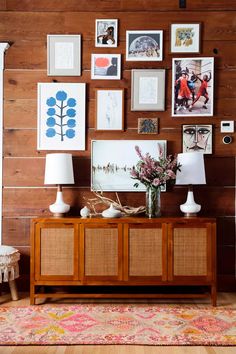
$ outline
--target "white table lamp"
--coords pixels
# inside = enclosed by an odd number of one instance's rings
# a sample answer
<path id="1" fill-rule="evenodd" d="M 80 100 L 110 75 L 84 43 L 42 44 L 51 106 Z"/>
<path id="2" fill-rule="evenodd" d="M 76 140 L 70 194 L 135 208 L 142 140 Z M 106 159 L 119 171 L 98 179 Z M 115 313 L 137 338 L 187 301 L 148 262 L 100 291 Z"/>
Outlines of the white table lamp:
<path id="1" fill-rule="evenodd" d="M 196 216 L 201 209 L 201 205 L 195 203 L 194 198 L 192 185 L 201 184 L 206 184 L 205 170 L 204 161 L 204 157 L 203 153 L 199 152 L 190 152 L 178 154 L 178 161 L 181 165 L 180 170 L 177 171 L 176 180 L 176 185 L 187 185 L 189 186 L 187 198 L 185 204 L 180 205 L 180 209 L 187 217 Z"/>
<path id="2" fill-rule="evenodd" d="M 72 158 L 72 154 L 62 153 L 53 153 L 51 154 L 47 154 L 46 156 L 45 173 L 44 184 L 49 185 L 57 185 L 57 194 L 55 203 L 49 206 L 49 210 L 53 213 L 53 215 L 57 217 L 62 216 L 70 210 L 70 205 L 66 204 L 63 200 L 62 189 L 61 185 L 66 184 L 74 184 L 74 179 Z"/>

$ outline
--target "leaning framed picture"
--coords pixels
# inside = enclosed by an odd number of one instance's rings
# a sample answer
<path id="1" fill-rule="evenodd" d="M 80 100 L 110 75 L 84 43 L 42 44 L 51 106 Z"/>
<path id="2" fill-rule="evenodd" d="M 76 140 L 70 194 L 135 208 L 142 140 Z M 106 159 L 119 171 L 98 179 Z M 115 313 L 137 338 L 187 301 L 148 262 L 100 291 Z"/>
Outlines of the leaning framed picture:
<path id="1" fill-rule="evenodd" d="M 98 19 L 97 18 L 96 23 L 95 34 L 96 32 L 95 45 L 97 47 L 117 47 L 117 42 L 118 24 L 118 20 L 116 19 Z"/>
<path id="2" fill-rule="evenodd" d="M 119 54 L 92 54 L 91 59 L 91 78 L 94 79 L 114 80 L 118 80 L 120 79 L 121 67 L 121 55 Z"/>
<path id="3" fill-rule="evenodd" d="M 166 156 L 166 152 L 167 144 L 166 140 L 93 140 L 91 143 L 91 190 L 100 191 L 145 191 L 146 187 L 144 185 L 140 184 L 138 188 L 134 187 L 134 181 L 131 177 L 130 173 L 133 167 L 140 160 L 135 149 L 135 146 L 139 146 L 143 154 L 149 153 L 153 158 L 154 156 L 157 160 L 160 155 L 160 151 L 163 151 L 163 156 Z"/>
<path id="4" fill-rule="evenodd" d="M 126 61 L 163 61 L 163 30 L 141 30 L 139 31 L 126 31 Z"/>
<path id="5" fill-rule="evenodd" d="M 38 83 L 38 107 L 37 142 L 37 150 L 85 150 L 85 83 Z"/>
<path id="6" fill-rule="evenodd" d="M 47 72 L 48 76 L 81 76 L 81 35 L 47 35 Z"/>
<path id="7" fill-rule="evenodd" d="M 185 124 L 183 125 L 182 126 L 182 152 L 201 152 L 205 154 L 211 154 L 212 152 L 212 125 L 204 124 Z"/>
<path id="8" fill-rule="evenodd" d="M 200 23 L 182 23 L 180 24 L 171 24 L 170 30 L 171 36 L 170 35 L 171 41 L 171 52 L 174 53 L 199 53 L 200 51 Z"/>
<path id="9" fill-rule="evenodd" d="M 96 130 L 105 131 L 109 130 L 110 131 L 124 131 L 124 89 L 117 89 L 113 88 L 107 89 L 100 88 L 96 90 Z"/>
<path id="10" fill-rule="evenodd" d="M 214 57 L 204 57 L 188 58 L 173 58 L 172 65 L 172 117 L 183 116 L 213 116 L 214 88 Z"/>
<path id="11" fill-rule="evenodd" d="M 165 69 L 133 69 L 131 73 L 131 111 L 165 111 Z"/>

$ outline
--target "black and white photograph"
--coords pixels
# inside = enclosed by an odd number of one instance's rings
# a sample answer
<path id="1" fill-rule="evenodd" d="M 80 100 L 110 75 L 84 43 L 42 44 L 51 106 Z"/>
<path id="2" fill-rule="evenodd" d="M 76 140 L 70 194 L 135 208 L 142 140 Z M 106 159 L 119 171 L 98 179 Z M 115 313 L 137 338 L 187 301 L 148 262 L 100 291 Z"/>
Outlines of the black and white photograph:
<path id="1" fill-rule="evenodd" d="M 163 61 L 163 30 L 144 30 L 146 31 L 140 30 L 142 31 L 126 31 L 126 61 Z"/>
<path id="2" fill-rule="evenodd" d="M 95 46 L 98 47 L 117 47 L 117 40 L 118 24 L 118 20 L 116 19 L 97 19 L 96 22 L 96 31 Z"/>

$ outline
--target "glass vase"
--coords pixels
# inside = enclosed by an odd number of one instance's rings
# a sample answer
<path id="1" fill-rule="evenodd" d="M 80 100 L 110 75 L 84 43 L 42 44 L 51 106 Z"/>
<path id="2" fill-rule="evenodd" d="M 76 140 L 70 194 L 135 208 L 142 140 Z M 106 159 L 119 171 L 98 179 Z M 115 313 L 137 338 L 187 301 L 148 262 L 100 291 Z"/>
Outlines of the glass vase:
<path id="1" fill-rule="evenodd" d="M 159 188 L 156 188 L 148 187 L 146 191 L 146 216 L 150 218 L 160 217 L 161 215 L 161 200 L 160 196 L 161 192 L 160 186 Z"/>

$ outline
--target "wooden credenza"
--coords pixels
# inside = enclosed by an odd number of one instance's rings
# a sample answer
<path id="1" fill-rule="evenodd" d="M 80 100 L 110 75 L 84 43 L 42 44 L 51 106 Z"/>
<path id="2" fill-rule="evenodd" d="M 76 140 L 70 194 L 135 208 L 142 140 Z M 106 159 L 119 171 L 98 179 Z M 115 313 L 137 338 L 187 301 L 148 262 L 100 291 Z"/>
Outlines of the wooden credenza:
<path id="1" fill-rule="evenodd" d="M 212 305 L 216 306 L 216 220 L 212 218 L 204 218 L 200 217 L 190 218 L 179 217 L 149 219 L 142 217 L 129 217 L 125 218 L 39 218 L 32 220 L 31 237 L 31 275 L 30 298 L 31 304 L 35 304 L 36 298 L 58 297 L 133 298 L 173 298 L 202 297 L 211 296 Z M 66 292 L 56 291 L 57 287 L 65 288 Z M 189 287 L 191 291 L 182 291 L 182 287 Z M 104 288 L 112 290 L 102 292 Z"/>

